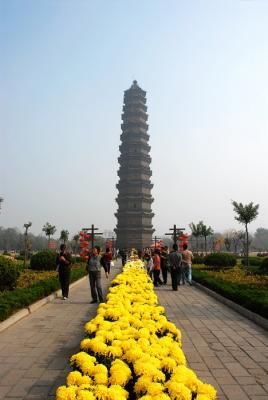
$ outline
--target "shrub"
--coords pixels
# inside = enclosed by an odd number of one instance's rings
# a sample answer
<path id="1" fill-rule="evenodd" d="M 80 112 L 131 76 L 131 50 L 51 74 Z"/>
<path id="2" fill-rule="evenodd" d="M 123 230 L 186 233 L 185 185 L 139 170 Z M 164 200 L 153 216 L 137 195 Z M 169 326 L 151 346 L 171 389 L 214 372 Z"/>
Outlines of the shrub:
<path id="1" fill-rule="evenodd" d="M 205 256 L 204 260 L 204 264 L 208 266 L 217 268 L 226 267 L 232 267 L 236 265 L 237 260 L 235 255 L 227 253 L 213 253 L 206 256 Z"/>
<path id="2" fill-rule="evenodd" d="M 257 252 L 257 257 L 268 257 L 268 252 L 259 252 L 258 254 Z"/>
<path id="3" fill-rule="evenodd" d="M 0 256 L 0 290 L 2 291 L 6 289 L 11 290 L 15 288 L 17 280 L 20 274 L 17 267 L 14 263 L 14 262 L 9 259 L 5 258 L 7 257 Z"/>
<path id="4" fill-rule="evenodd" d="M 252 266 L 261 266 L 261 264 L 263 260 L 261 258 L 257 257 L 249 257 L 249 265 Z M 242 265 L 244 266 L 248 265 L 246 263 L 246 258 L 243 258 L 241 261 Z"/>
<path id="5" fill-rule="evenodd" d="M 265 274 L 268 274 L 268 257 L 265 257 L 262 261 L 260 268 L 260 271 Z"/>
<path id="6" fill-rule="evenodd" d="M 237 282 L 232 282 L 226 281 L 219 277 L 209 275 L 207 271 L 193 270 L 193 276 L 194 280 L 218 293 L 248 309 L 264 317 L 264 318 L 268 318 L 268 293 L 267 288 L 261 288 L 255 287 L 250 284 L 241 284 Z"/>
<path id="7" fill-rule="evenodd" d="M 55 252 L 50 250 L 44 250 L 37 253 L 31 257 L 30 264 L 31 269 L 38 270 L 55 270 L 56 268 L 56 256 L 57 256 Z"/>
<path id="8" fill-rule="evenodd" d="M 84 262 L 83 261 L 80 256 L 72 256 L 72 258 L 71 259 L 73 264 L 78 263 Z"/>
<path id="9" fill-rule="evenodd" d="M 193 256 L 194 258 L 193 257 L 193 262 L 191 263 L 196 264 L 204 264 L 204 257 L 203 255 L 199 255 L 197 254 Z"/>
<path id="10" fill-rule="evenodd" d="M 38 300 L 50 294 L 56 290 L 60 287 L 59 281 L 57 276 L 44 280 L 33 282 L 29 287 L 17 288 L 13 291 L 7 291 L 1 292 L 0 297 L 0 321 L 4 320 L 14 313 L 16 311 L 24 307 L 26 307 Z M 71 277 L 70 281 L 73 282 L 81 278 L 87 274 L 84 265 L 77 268 L 73 268 L 71 273 Z"/>

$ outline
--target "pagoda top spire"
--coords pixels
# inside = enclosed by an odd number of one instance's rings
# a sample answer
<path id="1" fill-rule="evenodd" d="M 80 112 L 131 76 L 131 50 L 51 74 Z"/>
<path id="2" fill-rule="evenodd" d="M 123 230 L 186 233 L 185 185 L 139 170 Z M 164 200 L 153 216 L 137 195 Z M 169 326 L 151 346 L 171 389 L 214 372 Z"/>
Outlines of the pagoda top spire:
<path id="1" fill-rule="evenodd" d="M 137 80 L 133 80 L 133 82 L 131 86 L 128 90 L 125 91 L 125 93 L 128 93 L 132 91 L 133 90 L 141 92 L 145 97 L 146 92 L 138 85 Z"/>

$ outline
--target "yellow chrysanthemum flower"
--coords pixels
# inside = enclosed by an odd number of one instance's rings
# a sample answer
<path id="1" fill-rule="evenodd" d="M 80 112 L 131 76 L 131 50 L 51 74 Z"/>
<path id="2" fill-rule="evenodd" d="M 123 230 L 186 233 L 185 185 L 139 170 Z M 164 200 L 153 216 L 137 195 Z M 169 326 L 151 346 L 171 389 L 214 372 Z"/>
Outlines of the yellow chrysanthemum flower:
<path id="1" fill-rule="evenodd" d="M 170 380 L 165 385 L 167 388 L 170 396 L 172 400 L 178 400 L 176 399 L 185 400 L 192 400 L 192 394 L 190 390 L 184 385 L 182 383 L 178 383 Z"/>
<path id="2" fill-rule="evenodd" d="M 56 400 L 76 400 L 76 387 L 70 386 L 68 387 L 64 386 L 60 386 L 56 391 Z"/>
<path id="3" fill-rule="evenodd" d="M 92 380 L 89 376 L 83 375 L 78 371 L 73 371 L 69 373 L 67 377 L 67 385 L 69 386 L 74 385 L 79 386 L 83 384 L 89 384 L 89 386 L 92 382 Z"/>
<path id="4" fill-rule="evenodd" d="M 108 383 L 108 378 L 107 374 L 103 373 L 96 373 L 94 376 L 94 380 L 96 384 L 103 385 L 107 385 Z"/>
<path id="5" fill-rule="evenodd" d="M 197 393 L 201 395 L 201 394 L 205 395 L 211 400 L 215 400 L 216 398 L 217 393 L 215 389 L 212 385 L 203 383 L 202 382 L 198 380 L 198 384 Z"/>
<path id="6" fill-rule="evenodd" d="M 96 399 L 95 395 L 91 392 L 87 390 L 79 390 L 77 394 L 77 400 L 96 400 Z"/>

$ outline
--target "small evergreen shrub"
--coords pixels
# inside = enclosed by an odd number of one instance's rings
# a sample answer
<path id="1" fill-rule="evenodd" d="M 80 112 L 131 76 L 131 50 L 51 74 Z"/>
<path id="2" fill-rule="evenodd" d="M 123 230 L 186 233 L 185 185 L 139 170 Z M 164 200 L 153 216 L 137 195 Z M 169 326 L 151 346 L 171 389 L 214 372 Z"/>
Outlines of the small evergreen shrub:
<path id="1" fill-rule="evenodd" d="M 227 253 L 213 253 L 204 257 L 204 265 L 216 268 L 227 267 L 233 267 L 236 265 L 237 259 L 235 255 Z"/>
<path id="2" fill-rule="evenodd" d="M 5 258 L 7 257 L 0 256 L 0 289 L 1 291 L 6 290 L 11 290 L 15 288 L 17 280 L 20 274 L 20 273 L 17 267 L 14 262 L 9 259 Z"/>
<path id="3" fill-rule="evenodd" d="M 249 265 L 252 266 L 261 266 L 261 264 L 263 260 L 261 258 L 257 257 L 249 257 Z M 246 257 L 245 259 L 244 257 L 241 261 L 242 265 L 245 266 L 247 265 Z"/>
<path id="4" fill-rule="evenodd" d="M 71 259 L 73 264 L 78 263 L 79 263 L 83 262 L 82 258 L 79 256 L 72 256 Z"/>
<path id="5" fill-rule="evenodd" d="M 55 270 L 56 268 L 56 259 L 57 255 L 56 252 L 49 250 L 44 250 L 35 254 L 31 257 L 30 264 L 31 269 L 36 270 Z"/>
<path id="6" fill-rule="evenodd" d="M 204 256 L 202 255 L 195 254 L 197 255 L 193 255 L 193 262 L 191 263 L 196 264 L 204 264 Z"/>
<path id="7" fill-rule="evenodd" d="M 262 261 L 260 268 L 260 271 L 265 274 L 268 274 L 268 257 L 265 257 Z"/>

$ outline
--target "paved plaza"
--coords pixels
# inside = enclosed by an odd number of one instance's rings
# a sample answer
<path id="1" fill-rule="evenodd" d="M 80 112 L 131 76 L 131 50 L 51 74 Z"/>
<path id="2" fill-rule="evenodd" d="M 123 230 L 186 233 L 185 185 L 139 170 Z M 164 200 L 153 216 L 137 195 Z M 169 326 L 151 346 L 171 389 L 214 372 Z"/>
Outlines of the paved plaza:
<path id="1" fill-rule="evenodd" d="M 173 321 L 182 333 L 183 350 L 190 366 L 202 380 L 212 384 L 218 389 L 218 400 L 268 400 L 268 335 L 266 331 L 196 288 L 182 285 L 177 292 L 172 291 L 169 283 L 167 286 L 156 288 L 160 303 L 165 307 L 168 318 Z M 96 314 L 97 304 L 89 305 L 90 296 L 88 279 L 84 278 L 78 285 L 71 289 L 70 300 L 65 302 L 57 298 L 4 331 L 0 335 L 0 399 L 45 400 L 54 398 L 56 387 L 65 383 L 65 379 L 69 369 L 69 357 L 79 350 L 79 343 L 84 336 L 83 325 Z M 111 279 L 119 272 L 120 268 L 118 262 L 112 273 Z M 103 286 L 106 291 L 111 281 L 103 278 Z"/>

